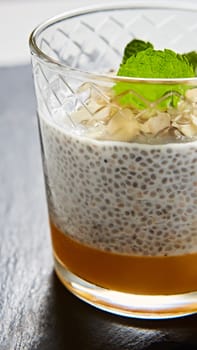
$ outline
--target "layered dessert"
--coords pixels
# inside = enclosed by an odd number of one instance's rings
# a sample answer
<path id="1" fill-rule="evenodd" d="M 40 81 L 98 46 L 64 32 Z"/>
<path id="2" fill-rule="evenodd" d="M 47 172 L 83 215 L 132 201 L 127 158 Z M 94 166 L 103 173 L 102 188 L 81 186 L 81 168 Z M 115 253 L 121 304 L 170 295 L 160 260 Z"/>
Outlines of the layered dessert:
<path id="1" fill-rule="evenodd" d="M 39 117 L 43 143 L 44 166 L 54 254 L 59 263 L 74 274 L 93 284 L 107 289 L 144 295 L 178 294 L 197 291 L 197 108 L 197 89 L 182 83 L 173 84 L 152 82 L 130 82 L 120 78 L 119 82 L 103 86 L 86 82 L 81 84 L 76 91 L 78 102 L 75 108 L 61 125 L 40 113 Z M 160 51 L 154 50 L 152 44 L 134 40 L 125 49 L 122 62 L 118 72 L 118 76 L 155 79 L 188 78 L 195 76 L 195 53 L 179 55 L 169 50 Z"/>

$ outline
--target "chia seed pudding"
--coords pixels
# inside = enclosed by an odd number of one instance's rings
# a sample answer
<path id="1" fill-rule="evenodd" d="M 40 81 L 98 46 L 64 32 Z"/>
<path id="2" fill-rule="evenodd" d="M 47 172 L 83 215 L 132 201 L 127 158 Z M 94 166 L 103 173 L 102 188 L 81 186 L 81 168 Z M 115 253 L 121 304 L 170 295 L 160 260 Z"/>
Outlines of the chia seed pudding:
<path id="1" fill-rule="evenodd" d="M 60 231 L 77 241 L 94 248 L 115 253 L 139 256 L 174 256 L 197 252 L 197 220 L 196 216 L 197 208 L 197 141 L 180 143 L 152 144 L 98 140 L 61 128 L 48 118 L 40 115 L 40 123 L 45 157 L 44 168 L 46 178 L 50 217 L 52 221 Z"/>

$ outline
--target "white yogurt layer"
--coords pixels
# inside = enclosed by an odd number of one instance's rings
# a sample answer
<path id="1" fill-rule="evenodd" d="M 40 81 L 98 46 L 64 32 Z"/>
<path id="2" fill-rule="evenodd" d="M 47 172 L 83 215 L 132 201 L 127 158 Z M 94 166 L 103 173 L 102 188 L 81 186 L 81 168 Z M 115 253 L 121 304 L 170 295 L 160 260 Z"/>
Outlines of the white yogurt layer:
<path id="1" fill-rule="evenodd" d="M 46 182 L 50 216 L 54 224 L 64 233 L 74 239 L 95 248 L 123 254 L 160 256 L 169 255 L 179 255 L 197 252 L 197 141 L 193 142 L 158 145 L 152 145 L 111 141 L 97 141 L 65 130 L 40 114 L 40 124 L 42 136 Z"/>

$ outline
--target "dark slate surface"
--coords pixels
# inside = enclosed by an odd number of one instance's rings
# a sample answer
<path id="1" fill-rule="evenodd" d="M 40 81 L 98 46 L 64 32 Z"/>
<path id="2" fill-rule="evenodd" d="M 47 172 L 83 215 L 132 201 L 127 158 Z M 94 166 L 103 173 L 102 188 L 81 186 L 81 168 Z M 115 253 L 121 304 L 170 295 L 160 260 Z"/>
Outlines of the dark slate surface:
<path id="1" fill-rule="evenodd" d="M 99 311 L 75 298 L 64 288 L 54 274 L 48 226 L 40 154 L 35 108 L 35 101 L 32 84 L 31 69 L 30 66 L 7 68 L 0 68 L 0 240 L 0 350 L 61 350 L 65 349 L 98 350 L 157 350 L 197 349 L 197 316 L 167 321 L 143 321 L 118 317 Z"/>

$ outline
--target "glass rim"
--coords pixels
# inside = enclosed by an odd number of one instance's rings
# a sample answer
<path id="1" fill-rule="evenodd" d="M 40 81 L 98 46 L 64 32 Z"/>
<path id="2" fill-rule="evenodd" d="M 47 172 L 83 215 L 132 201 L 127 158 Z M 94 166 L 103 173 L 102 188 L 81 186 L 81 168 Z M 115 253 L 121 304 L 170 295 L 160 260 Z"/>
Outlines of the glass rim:
<path id="1" fill-rule="evenodd" d="M 100 5 L 96 5 L 81 7 L 73 10 L 69 10 L 46 20 L 34 28 L 29 37 L 29 46 L 31 55 L 43 63 L 48 65 L 52 69 L 62 73 L 65 72 L 72 72 L 72 74 L 76 74 L 90 80 L 98 80 L 117 83 L 117 82 L 134 83 L 154 84 L 175 85 L 173 84 L 193 85 L 197 85 L 197 77 L 179 78 L 142 78 L 138 77 L 116 76 L 101 73 L 91 72 L 75 68 L 60 62 L 49 55 L 48 55 L 38 47 L 37 40 L 40 34 L 45 30 L 56 23 L 75 17 L 79 16 L 103 11 L 133 9 L 135 10 L 140 9 L 153 9 L 185 11 L 197 11 L 197 5 L 188 1 L 187 3 L 181 3 L 176 0 L 173 1 L 167 0 L 158 1 L 154 0 L 149 1 L 145 0 L 139 0 L 136 2 L 135 0 L 129 1 L 110 2 Z"/>

